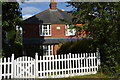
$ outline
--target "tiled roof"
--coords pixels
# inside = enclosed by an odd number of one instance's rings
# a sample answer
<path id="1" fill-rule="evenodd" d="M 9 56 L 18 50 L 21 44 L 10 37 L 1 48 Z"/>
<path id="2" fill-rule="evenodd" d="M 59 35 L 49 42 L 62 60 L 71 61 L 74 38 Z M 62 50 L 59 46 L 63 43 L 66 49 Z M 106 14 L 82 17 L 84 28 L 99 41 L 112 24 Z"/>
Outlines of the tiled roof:
<path id="1" fill-rule="evenodd" d="M 61 21 L 61 19 L 71 22 L 72 20 L 72 15 L 68 14 L 67 13 L 63 11 L 58 9 L 54 10 L 50 9 L 48 9 L 35 15 L 25 20 L 24 19 L 24 24 L 65 24 L 66 22 Z"/>

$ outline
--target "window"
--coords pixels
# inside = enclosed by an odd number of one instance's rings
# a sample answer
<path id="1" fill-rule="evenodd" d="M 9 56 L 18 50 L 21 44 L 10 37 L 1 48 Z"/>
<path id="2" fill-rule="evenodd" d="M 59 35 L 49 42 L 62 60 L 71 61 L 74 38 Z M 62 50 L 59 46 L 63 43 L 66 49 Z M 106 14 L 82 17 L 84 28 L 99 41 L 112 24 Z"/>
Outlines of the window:
<path id="1" fill-rule="evenodd" d="M 40 36 L 51 36 L 51 26 L 46 24 L 42 24 L 44 25 L 40 25 L 39 28 L 40 32 L 39 30 L 40 33 Z"/>
<path id="2" fill-rule="evenodd" d="M 40 48 L 42 48 L 43 54 L 44 55 L 46 56 L 53 55 L 53 51 L 52 53 L 53 50 L 52 45 L 41 45 Z"/>
<path id="3" fill-rule="evenodd" d="M 74 36 L 76 32 L 76 30 L 74 29 L 69 29 L 69 25 L 66 25 L 66 36 Z"/>

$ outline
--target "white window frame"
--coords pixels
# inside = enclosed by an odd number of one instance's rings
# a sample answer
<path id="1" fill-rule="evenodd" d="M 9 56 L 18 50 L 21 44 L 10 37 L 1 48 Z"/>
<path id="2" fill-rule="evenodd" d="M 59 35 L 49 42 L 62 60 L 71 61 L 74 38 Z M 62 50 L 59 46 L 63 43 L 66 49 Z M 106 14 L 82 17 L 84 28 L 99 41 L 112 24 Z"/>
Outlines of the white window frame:
<path id="1" fill-rule="evenodd" d="M 39 25 L 39 35 L 42 36 L 51 36 L 51 25 L 49 24 L 41 24 L 43 25 Z M 45 28 L 46 26 L 46 30 Z M 45 32 L 46 31 L 48 32 Z"/>
<path id="2" fill-rule="evenodd" d="M 53 45 L 41 45 L 41 46 L 43 50 L 43 55 L 45 56 L 49 56 L 53 55 Z"/>
<path id="3" fill-rule="evenodd" d="M 74 29 L 69 29 L 69 25 L 66 25 L 65 28 L 65 35 L 68 36 L 75 36 L 76 32 L 76 30 Z"/>

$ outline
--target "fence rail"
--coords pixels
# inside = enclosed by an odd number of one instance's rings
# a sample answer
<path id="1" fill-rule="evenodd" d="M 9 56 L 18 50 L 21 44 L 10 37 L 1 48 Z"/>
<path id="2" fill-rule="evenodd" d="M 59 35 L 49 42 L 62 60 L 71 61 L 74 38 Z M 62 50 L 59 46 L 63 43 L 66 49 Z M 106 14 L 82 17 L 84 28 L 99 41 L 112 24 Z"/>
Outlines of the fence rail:
<path id="1" fill-rule="evenodd" d="M 36 52 L 35 59 L 26 56 L 20 57 L 16 59 L 14 59 L 14 55 L 13 53 L 11 58 L 0 58 L 0 79 L 4 79 L 19 78 L 51 78 L 66 77 L 78 75 L 85 75 L 96 74 L 98 70 L 98 66 L 100 65 L 100 59 L 99 52 L 95 52 L 97 53 L 86 53 L 74 54 L 68 53 L 70 54 L 66 54 L 51 56 L 38 56 L 38 55 Z"/>

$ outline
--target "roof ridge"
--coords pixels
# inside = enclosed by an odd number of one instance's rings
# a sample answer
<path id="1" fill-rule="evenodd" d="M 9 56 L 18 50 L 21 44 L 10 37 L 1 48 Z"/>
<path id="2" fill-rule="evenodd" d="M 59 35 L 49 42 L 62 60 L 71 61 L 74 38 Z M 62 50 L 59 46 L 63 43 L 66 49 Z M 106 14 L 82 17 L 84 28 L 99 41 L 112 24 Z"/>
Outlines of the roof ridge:
<path id="1" fill-rule="evenodd" d="M 36 16 L 50 9 L 50 8 L 47 9 L 34 15 L 35 16 Z"/>

